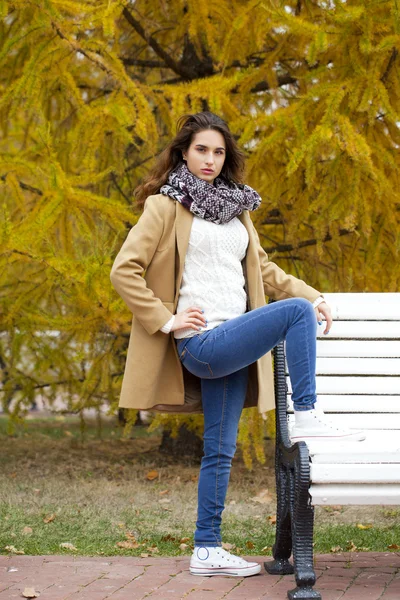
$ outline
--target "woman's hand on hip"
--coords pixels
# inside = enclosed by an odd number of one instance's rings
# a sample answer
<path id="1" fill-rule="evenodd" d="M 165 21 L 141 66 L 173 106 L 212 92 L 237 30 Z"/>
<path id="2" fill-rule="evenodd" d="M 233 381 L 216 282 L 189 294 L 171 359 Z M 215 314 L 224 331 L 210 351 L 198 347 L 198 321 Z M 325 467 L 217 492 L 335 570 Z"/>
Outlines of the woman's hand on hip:
<path id="1" fill-rule="evenodd" d="M 189 307 L 185 311 L 176 314 L 173 325 L 170 331 L 174 331 L 187 328 L 191 328 L 197 331 L 201 328 L 205 326 L 207 322 L 201 308 L 197 307 Z"/>
<path id="2" fill-rule="evenodd" d="M 325 317 L 326 323 L 326 327 L 323 333 L 328 334 L 332 325 L 332 319 L 331 310 L 329 306 L 326 302 L 321 302 L 315 309 L 316 316 L 319 323 L 323 321 L 322 320 L 321 314 Z"/>

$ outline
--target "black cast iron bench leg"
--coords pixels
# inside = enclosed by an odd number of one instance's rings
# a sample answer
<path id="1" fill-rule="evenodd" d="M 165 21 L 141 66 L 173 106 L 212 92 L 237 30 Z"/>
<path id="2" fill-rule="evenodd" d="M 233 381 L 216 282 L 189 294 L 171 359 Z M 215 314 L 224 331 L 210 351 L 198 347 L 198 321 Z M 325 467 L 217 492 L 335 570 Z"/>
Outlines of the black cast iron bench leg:
<path id="1" fill-rule="evenodd" d="M 316 579 L 313 563 L 313 536 L 314 510 L 309 492 L 310 476 L 310 462 L 308 448 L 305 442 L 298 442 L 291 446 L 289 435 L 286 412 L 287 408 L 287 388 L 286 383 L 284 346 L 282 341 L 274 350 L 274 369 L 276 408 L 276 444 L 275 465 L 277 501 L 276 539 L 272 551 L 275 560 L 263 563 L 267 573 L 284 575 L 294 573 L 297 587 L 288 592 L 288 599 L 293 600 L 321 600 L 321 595 L 318 591 L 313 589 Z M 293 565 L 288 561 L 293 549 Z"/>

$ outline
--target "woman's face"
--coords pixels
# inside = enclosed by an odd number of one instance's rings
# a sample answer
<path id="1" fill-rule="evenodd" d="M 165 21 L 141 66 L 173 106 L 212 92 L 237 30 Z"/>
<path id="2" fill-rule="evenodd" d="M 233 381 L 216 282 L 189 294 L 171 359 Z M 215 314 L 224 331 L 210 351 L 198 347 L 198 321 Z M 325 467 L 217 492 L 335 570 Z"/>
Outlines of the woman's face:
<path id="1" fill-rule="evenodd" d="M 186 161 L 188 169 L 196 176 L 212 184 L 215 179 L 220 173 L 223 167 L 226 155 L 226 146 L 224 138 L 220 132 L 213 130 L 206 130 L 196 133 L 193 137 L 191 143 L 187 151 L 183 151 L 182 155 Z"/>

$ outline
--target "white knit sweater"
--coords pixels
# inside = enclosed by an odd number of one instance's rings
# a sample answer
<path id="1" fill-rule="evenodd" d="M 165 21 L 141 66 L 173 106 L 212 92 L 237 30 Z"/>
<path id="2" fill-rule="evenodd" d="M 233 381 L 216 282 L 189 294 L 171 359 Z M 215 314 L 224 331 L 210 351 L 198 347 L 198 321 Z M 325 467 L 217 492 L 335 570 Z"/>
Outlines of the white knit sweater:
<path id="1" fill-rule="evenodd" d="M 248 243 L 248 234 L 246 228 L 237 217 L 224 224 L 216 224 L 194 215 L 184 266 L 176 313 L 180 313 L 189 307 L 194 306 L 204 310 L 204 316 L 208 322 L 205 327 L 201 327 L 201 331 L 212 329 L 226 320 L 236 317 L 246 312 L 246 293 L 244 288 L 245 282 L 241 262 L 245 256 Z M 195 335 L 199 332 L 190 327 L 174 331 L 174 337 L 178 339 Z M 173 323 L 174 317 L 160 329 L 166 333 L 170 332 Z"/>
<path id="2" fill-rule="evenodd" d="M 214 328 L 223 322 L 245 313 L 247 300 L 244 287 L 245 283 L 241 262 L 245 256 L 248 244 L 248 234 L 246 228 L 237 217 L 225 224 L 215 224 L 194 215 L 184 266 L 176 313 L 180 313 L 189 307 L 194 306 L 204 310 L 204 315 L 208 323 L 199 329 L 186 328 L 174 331 L 174 338 L 178 339 L 195 336 L 198 332 Z M 174 315 L 160 330 L 165 333 L 170 333 L 175 317 Z M 323 296 L 314 301 L 314 307 L 323 301 Z"/>

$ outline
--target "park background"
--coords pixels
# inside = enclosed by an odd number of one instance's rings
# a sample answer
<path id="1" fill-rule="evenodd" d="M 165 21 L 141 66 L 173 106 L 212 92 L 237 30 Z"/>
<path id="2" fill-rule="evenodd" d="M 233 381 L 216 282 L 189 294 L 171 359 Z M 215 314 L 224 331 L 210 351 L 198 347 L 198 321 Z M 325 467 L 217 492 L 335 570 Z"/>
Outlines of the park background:
<path id="1" fill-rule="evenodd" d="M 137 411 L 124 411 L 122 429 L 118 424 L 118 403 L 132 315 L 113 289 L 109 277 L 113 259 L 139 215 L 132 192 L 151 167 L 155 158 L 175 133 L 179 115 L 208 109 L 225 118 L 248 159 L 246 181 L 260 193 L 264 202 L 252 218 L 270 260 L 323 292 L 398 292 L 400 279 L 399 113 L 400 109 L 400 13 L 397 1 L 240 1 L 146 0 L 130 1 L 18 0 L 0 2 L 0 281 L 1 457 L 3 484 L 1 552 L 9 544 L 24 545 L 26 553 L 60 551 L 58 541 L 70 531 L 80 552 L 120 552 L 113 539 L 124 531 L 125 551 L 143 552 L 142 531 L 153 531 L 149 546 L 177 552 L 190 540 L 198 465 L 194 455 L 184 467 L 173 456 L 175 435 L 184 432 L 198 452 L 201 445 L 202 416 L 155 416 L 149 428 L 139 425 Z M 268 552 L 273 532 L 273 504 L 273 441 L 273 414 L 264 422 L 254 409 L 247 409 L 241 419 L 238 443 L 237 471 L 233 470 L 231 515 L 233 543 Z M 348 526 L 355 526 L 356 544 L 380 549 L 396 542 L 395 509 L 372 515 L 381 532 L 360 522 L 349 508 Z M 31 419 L 31 407 L 39 400 L 58 420 Z M 145 503 L 158 515 L 140 530 Z M 23 532 L 27 522 L 35 522 L 34 532 Z M 86 521 L 92 534 L 78 533 Z M 330 536 L 318 538 L 329 550 Z M 351 533 L 343 528 L 342 546 Z M 343 513 L 340 506 L 326 517 Z"/>

